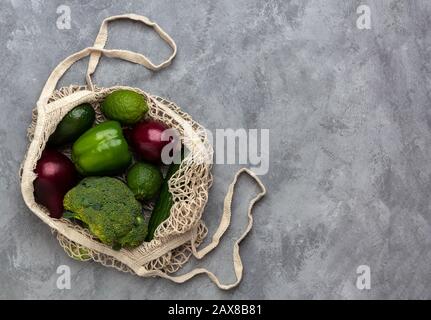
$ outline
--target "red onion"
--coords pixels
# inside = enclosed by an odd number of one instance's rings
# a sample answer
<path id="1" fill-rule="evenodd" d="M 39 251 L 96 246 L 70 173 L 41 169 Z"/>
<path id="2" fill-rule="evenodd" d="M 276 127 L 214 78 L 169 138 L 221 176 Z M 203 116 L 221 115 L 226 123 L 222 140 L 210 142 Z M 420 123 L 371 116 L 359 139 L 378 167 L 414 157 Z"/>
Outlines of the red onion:
<path id="1" fill-rule="evenodd" d="M 135 125 L 132 130 L 130 136 L 131 143 L 137 153 L 139 157 L 150 162 L 157 163 L 161 163 L 161 157 L 162 149 L 171 141 L 162 141 L 162 136 L 163 132 L 168 128 L 159 122 L 153 121 L 144 121 L 146 122 L 141 122 Z"/>
<path id="2" fill-rule="evenodd" d="M 34 182 L 34 193 L 36 201 L 46 207 L 50 213 L 50 216 L 54 218 L 61 218 L 63 211 L 63 198 L 67 191 L 76 185 L 78 177 L 75 167 L 69 158 L 55 150 L 49 149 L 45 149 L 42 154 L 37 164 L 35 171 L 37 177 Z"/>

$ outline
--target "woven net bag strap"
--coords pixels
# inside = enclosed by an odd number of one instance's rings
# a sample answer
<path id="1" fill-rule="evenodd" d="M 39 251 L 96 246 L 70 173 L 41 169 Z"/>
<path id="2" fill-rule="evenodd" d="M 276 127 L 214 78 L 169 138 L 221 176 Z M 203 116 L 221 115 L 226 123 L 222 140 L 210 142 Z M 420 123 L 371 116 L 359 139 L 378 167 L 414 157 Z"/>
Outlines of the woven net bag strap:
<path id="1" fill-rule="evenodd" d="M 246 229 L 239 239 L 235 242 L 233 250 L 233 263 L 236 280 L 232 283 L 228 284 L 224 284 L 210 271 L 204 268 L 197 268 L 185 274 L 176 276 L 172 276 L 160 270 L 151 271 L 148 275 L 153 276 L 159 276 L 168 279 L 177 283 L 183 283 L 200 274 L 205 274 L 221 289 L 228 290 L 238 285 L 242 281 L 243 266 L 240 254 L 239 245 L 241 242 L 247 235 L 251 229 L 253 224 L 252 210 L 256 202 L 260 200 L 266 193 L 266 188 L 258 177 L 251 171 L 245 168 L 241 168 L 236 174 L 228 189 L 228 191 L 224 201 L 224 207 L 221 221 L 217 230 L 213 236 L 212 241 L 205 247 L 198 251 L 196 250 L 194 237 L 192 237 L 192 250 L 195 257 L 201 259 L 218 246 L 220 240 L 230 224 L 231 218 L 231 208 L 234 191 L 236 185 L 239 177 L 242 173 L 246 173 L 253 178 L 255 182 L 259 187 L 261 191 L 250 201 L 248 209 L 248 223 Z"/>
<path id="2" fill-rule="evenodd" d="M 149 20 L 147 17 L 135 14 L 125 14 L 123 15 L 112 16 L 105 19 L 102 23 L 99 32 L 93 45 L 94 48 L 103 49 L 105 46 L 108 39 L 108 23 L 115 20 L 126 19 L 140 22 L 153 28 L 158 34 L 173 50 L 171 55 L 164 61 L 160 64 L 156 65 L 144 55 L 124 50 L 122 52 L 123 56 L 138 55 L 139 57 L 138 63 L 143 65 L 150 70 L 157 71 L 166 67 L 170 64 L 176 55 L 177 51 L 176 45 L 172 38 L 156 23 Z M 90 57 L 86 77 L 87 83 L 92 90 L 93 86 L 91 79 L 91 75 L 95 72 L 101 56 L 101 52 L 95 50 Z"/>
<path id="3" fill-rule="evenodd" d="M 158 24 L 153 22 L 144 16 L 133 14 L 125 14 L 109 17 L 103 21 L 93 47 L 88 47 L 67 57 L 57 65 L 50 75 L 43 89 L 40 97 L 37 103 L 38 109 L 43 112 L 43 108 L 48 104 L 48 101 L 55 89 L 58 82 L 68 69 L 76 62 L 90 55 L 89 63 L 86 76 L 87 85 L 90 90 L 94 89 L 91 76 L 94 72 L 100 60 L 102 54 L 107 57 L 120 59 L 142 65 L 153 71 L 157 71 L 166 67 L 170 64 L 176 55 L 177 51 L 177 46 L 173 40 Z M 160 64 L 156 65 L 148 58 L 143 54 L 127 50 L 113 49 L 103 49 L 108 39 L 108 22 L 123 19 L 141 22 L 146 25 L 152 27 L 156 32 L 173 50 L 171 55 L 164 61 Z"/>

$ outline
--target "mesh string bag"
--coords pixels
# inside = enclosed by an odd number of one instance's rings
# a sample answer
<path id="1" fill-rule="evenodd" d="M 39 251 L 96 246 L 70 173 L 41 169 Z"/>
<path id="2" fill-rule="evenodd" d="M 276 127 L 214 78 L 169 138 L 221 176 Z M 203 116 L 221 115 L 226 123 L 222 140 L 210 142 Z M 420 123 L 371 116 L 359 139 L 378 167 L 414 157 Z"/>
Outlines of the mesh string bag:
<path id="1" fill-rule="evenodd" d="M 32 122 L 28 130 L 29 145 L 20 171 L 22 196 L 28 208 L 50 227 L 67 254 L 73 258 L 84 261 L 92 261 L 143 277 L 156 276 L 166 278 L 178 283 L 185 282 L 196 275 L 204 273 L 221 289 L 231 289 L 241 282 L 243 267 L 239 253 L 239 244 L 252 228 L 252 207 L 266 192 L 265 187 L 253 172 L 245 168 L 238 171 L 229 187 L 224 203 L 223 212 L 220 223 L 209 244 L 203 248 L 197 249 L 207 234 L 207 229 L 202 219 L 203 212 L 208 199 L 208 191 L 212 183 L 211 167 L 213 151 L 204 128 L 172 102 L 139 89 L 125 86 L 118 86 L 103 88 L 94 86 L 91 77 L 95 71 L 101 56 L 116 58 L 142 65 L 153 71 L 157 71 L 169 65 L 175 57 L 177 50 L 176 44 L 169 35 L 155 23 L 143 16 L 132 14 L 126 14 L 107 18 L 103 21 L 93 46 L 77 52 L 63 60 L 51 73 L 33 110 Z M 176 129 L 180 136 L 182 144 L 189 150 L 178 170 L 171 178 L 168 183 L 173 202 L 169 217 L 157 228 L 152 241 L 143 243 L 134 249 L 122 249 L 117 251 L 102 243 L 85 228 L 66 219 L 55 219 L 50 217 L 46 209 L 35 201 L 33 183 L 36 177 L 34 170 L 49 137 L 55 130 L 57 125 L 70 110 L 83 103 L 90 103 L 96 112 L 96 123 L 106 120 L 100 110 L 100 104 L 108 94 L 119 89 L 127 89 L 143 94 L 149 106 L 148 118 L 162 122 L 168 127 Z M 181 275 L 175 273 L 193 256 L 200 260 L 216 247 L 230 223 L 232 199 L 235 185 L 239 176 L 244 173 L 251 176 L 261 190 L 249 204 L 248 215 L 248 224 L 244 233 L 235 243 L 233 251 L 233 261 L 236 279 L 233 283 L 223 285 L 214 274 L 201 267 Z M 172 49 L 172 55 L 159 65 L 155 65 L 143 54 L 125 50 L 104 48 L 108 38 L 108 22 L 119 19 L 128 19 L 140 22 L 152 28 Z M 58 81 L 73 64 L 90 55 L 86 78 L 87 86 L 74 85 L 56 89 Z M 62 152 L 70 157 L 70 148 L 65 147 Z M 151 213 L 151 205 L 145 205 L 144 212 Z"/>

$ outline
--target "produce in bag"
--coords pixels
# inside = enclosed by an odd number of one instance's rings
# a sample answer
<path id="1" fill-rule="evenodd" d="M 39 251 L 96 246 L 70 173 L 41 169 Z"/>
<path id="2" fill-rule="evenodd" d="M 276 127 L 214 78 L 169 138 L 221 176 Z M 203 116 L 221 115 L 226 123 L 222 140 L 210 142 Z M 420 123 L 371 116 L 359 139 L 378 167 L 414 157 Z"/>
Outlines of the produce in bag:
<path id="1" fill-rule="evenodd" d="M 30 143 L 21 171 L 21 189 L 24 200 L 28 207 L 55 232 L 60 243 L 73 258 L 83 260 L 91 259 L 104 265 L 145 277 L 160 276 L 181 284 L 198 274 L 205 273 L 222 289 L 234 288 L 241 281 L 243 268 L 239 252 L 239 243 L 249 231 L 252 225 L 251 212 L 253 206 L 265 193 L 265 188 L 256 175 L 245 167 L 238 172 L 228 190 L 220 223 L 210 243 L 201 249 L 197 249 L 208 232 L 201 218 L 208 199 L 208 191 L 212 183 L 211 166 L 212 148 L 204 128 L 174 103 L 136 88 L 120 86 L 102 88 L 94 86 L 91 79 L 102 55 L 141 64 L 151 70 L 156 71 L 168 66 L 175 57 L 177 48 L 173 40 L 155 23 L 145 17 L 133 14 L 110 17 L 104 20 L 93 46 L 74 53 L 63 61 L 53 70 L 42 91 L 29 133 Z M 135 202 L 133 211 L 124 210 L 127 228 L 120 223 L 123 213 L 114 219 L 97 213 L 103 207 L 113 206 L 113 202 L 105 203 L 98 197 L 96 202 L 76 190 L 84 188 L 81 183 L 91 181 L 92 189 L 104 193 L 102 186 L 93 182 L 102 179 L 114 179 L 127 188 L 118 178 L 122 179 L 133 158 L 123 134 L 127 128 L 122 126 L 133 126 L 129 137 L 130 147 L 135 149 L 139 161 L 145 160 L 159 166 L 161 162 L 160 151 L 170 141 L 163 141 L 159 133 L 168 128 L 178 130 L 185 148 L 191 150 L 171 178 L 164 181 L 159 193 L 170 196 L 169 209 L 155 212 L 162 212 L 156 223 L 152 222 L 153 240 L 145 242 L 146 224 Z M 95 108 L 97 125 L 84 133 L 75 141 L 71 150 L 63 150 L 66 154 L 71 153 L 75 166 L 81 175 L 93 177 L 84 178 L 76 188 L 72 189 L 64 199 L 70 219 L 59 219 L 50 216 L 48 210 L 36 202 L 37 194 L 34 184 L 38 176 L 34 171 L 49 138 L 67 113 L 83 103 L 90 103 Z M 207 269 L 196 269 L 179 276 L 172 275 L 193 256 L 200 259 L 215 248 L 230 224 L 231 206 L 234 188 L 238 178 L 243 173 L 250 175 L 259 186 L 261 190 L 251 202 L 248 211 L 249 221 L 245 232 L 234 246 L 233 257 L 236 279 L 233 283 L 223 284 Z M 141 22 L 153 28 L 173 49 L 171 56 L 165 61 L 157 65 L 142 54 L 125 50 L 104 49 L 108 36 L 108 22 L 120 19 L 129 19 Z M 119 114 L 119 109 L 128 110 L 128 106 L 120 108 L 109 106 L 105 109 L 106 120 L 100 107 L 109 95 L 120 90 L 132 91 L 142 95 L 149 111 L 139 103 L 129 107 L 134 110 L 128 115 Z M 86 78 L 88 87 L 72 86 L 55 90 L 58 81 L 73 64 L 90 55 Z M 122 198 L 137 200 L 130 189 L 130 194 Z M 152 207 L 142 199 L 147 211 Z M 109 223 L 120 224 L 120 229 L 114 227 Z M 119 206 L 126 205 L 116 198 Z M 80 224 L 70 221 L 80 219 Z"/>

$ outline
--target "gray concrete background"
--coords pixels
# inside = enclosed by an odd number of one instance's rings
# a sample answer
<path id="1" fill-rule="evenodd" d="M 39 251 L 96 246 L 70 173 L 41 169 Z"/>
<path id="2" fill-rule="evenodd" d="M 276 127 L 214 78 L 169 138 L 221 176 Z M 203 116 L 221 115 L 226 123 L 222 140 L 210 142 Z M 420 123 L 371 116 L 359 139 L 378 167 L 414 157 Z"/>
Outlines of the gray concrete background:
<path id="1" fill-rule="evenodd" d="M 309 0 L 273 1 L 243 0 L 130 1 L 15 0 L 0 2 L 1 79 L 0 98 L 2 117 L 0 124 L 0 298 L 49 299 L 80 298 L 86 299 L 221 298 L 257 299 L 314 298 L 348 299 L 393 298 L 431 298 L 431 220 L 430 207 L 431 175 L 431 134 L 430 87 L 431 36 L 430 29 L 431 1 L 313 1 Z M 26 208 L 20 194 L 17 172 L 26 148 L 26 127 L 30 124 L 31 113 L 45 80 L 57 63 L 69 54 L 92 44 L 103 17 L 127 12 L 144 14 L 159 23 L 178 43 L 178 57 L 170 68 L 155 74 L 133 64 L 103 59 L 94 81 L 101 86 L 117 84 L 132 85 L 173 100 L 208 128 L 270 128 L 270 171 L 262 178 L 270 193 L 255 209 L 255 227 L 240 249 L 246 270 L 239 288 L 226 292 L 219 290 L 203 275 L 183 285 L 177 285 L 162 279 L 142 279 L 91 263 L 76 262 L 66 256 L 46 226 Z M 247 201 L 256 189 L 248 179 L 242 179 L 234 205 L 233 225 L 217 250 L 203 261 L 190 263 L 186 269 L 196 265 L 208 267 L 227 282 L 234 279 L 231 261 L 232 242 L 244 230 Z M 159 63 L 170 51 L 150 30 L 133 23 L 116 23 L 111 29 L 109 47 L 125 48 L 144 52 Z M 215 182 L 205 216 L 212 231 L 218 222 L 226 189 L 238 166 L 219 166 L 214 167 Z M 62 264 L 70 265 L 72 272 L 72 289 L 63 291 L 56 288 L 56 268 Z M 356 8 L 361 4 L 371 5 L 372 30 L 356 29 Z M 356 268 L 363 264 L 371 266 L 371 290 L 361 291 L 356 288 Z M 72 26 L 70 30 L 56 29 L 57 7 L 62 4 L 71 6 Z M 80 63 L 63 79 L 63 84 L 83 83 L 86 63 Z"/>

